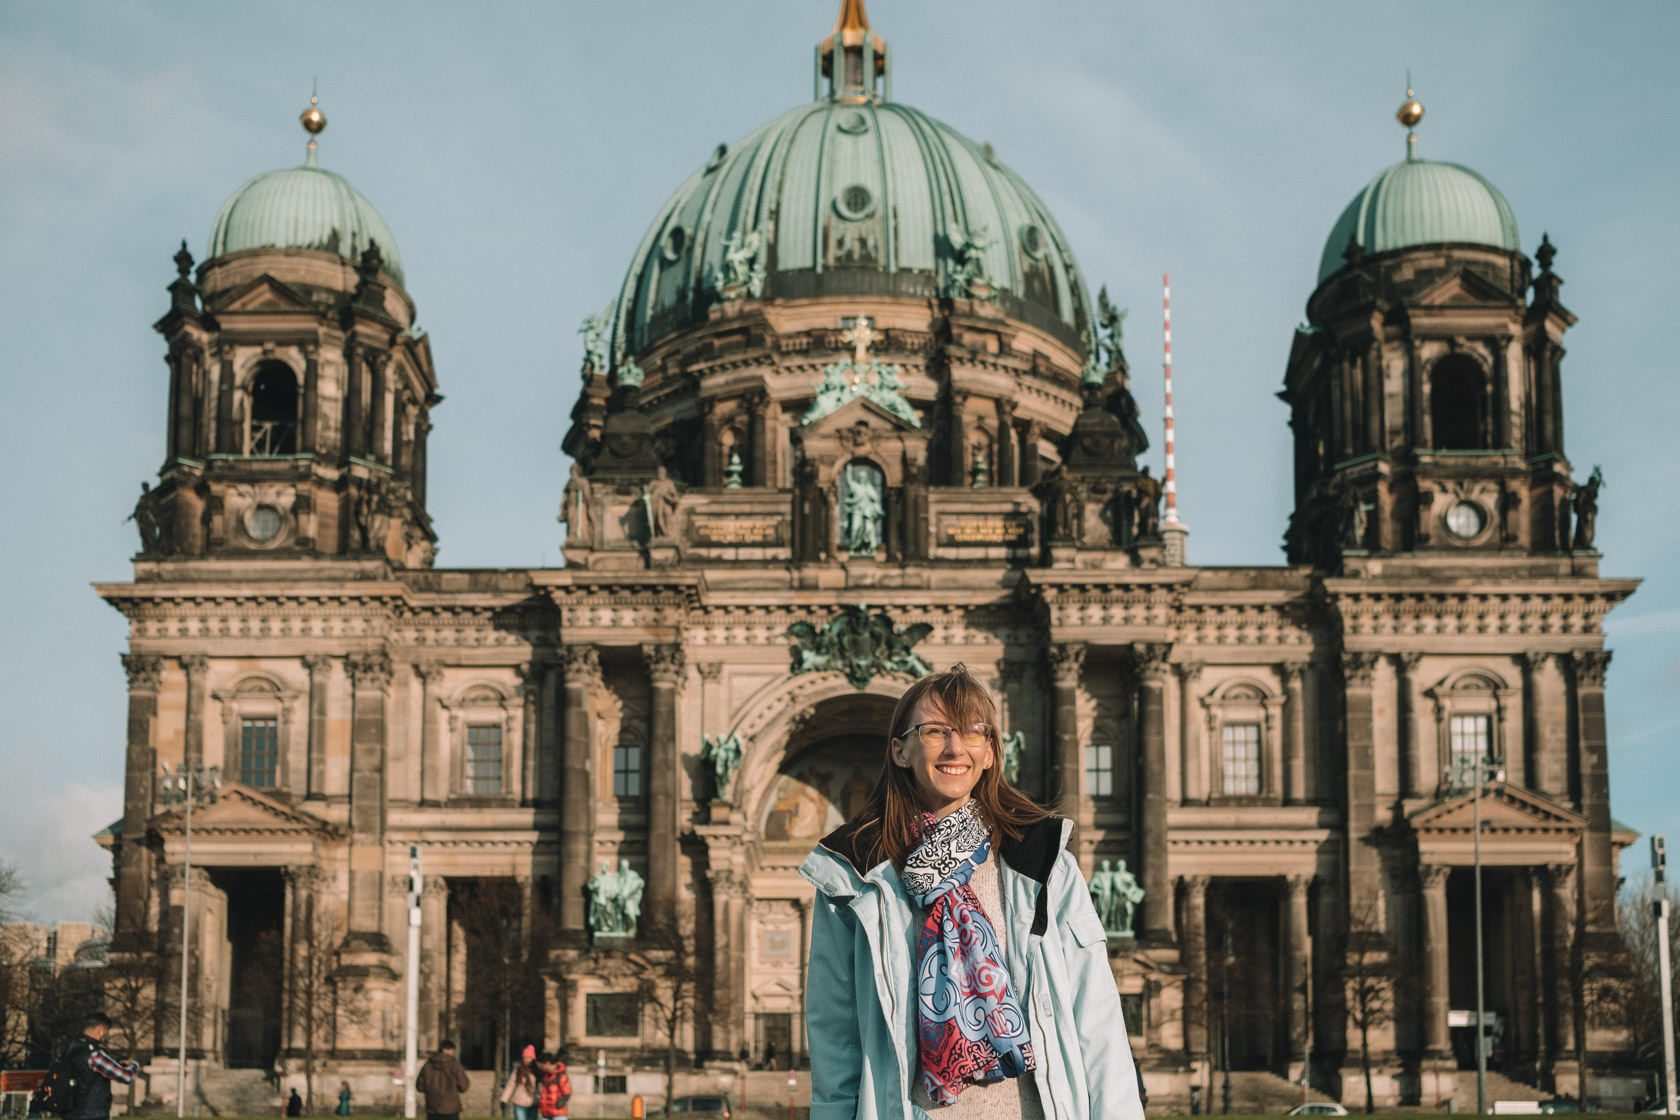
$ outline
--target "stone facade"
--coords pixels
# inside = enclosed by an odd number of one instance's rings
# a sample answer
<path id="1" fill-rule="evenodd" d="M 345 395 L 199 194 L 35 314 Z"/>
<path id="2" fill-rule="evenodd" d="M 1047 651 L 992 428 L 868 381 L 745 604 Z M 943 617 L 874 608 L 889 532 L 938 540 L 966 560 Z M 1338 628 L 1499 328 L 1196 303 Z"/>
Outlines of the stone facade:
<path id="1" fill-rule="evenodd" d="M 1563 454 L 1559 365 L 1566 312 L 1546 245 L 1537 277 L 1524 254 L 1444 244 L 1354 260 L 1315 292 L 1285 375 L 1298 455 L 1289 567 L 1232 569 L 1168 566 L 1159 536 L 1158 487 L 1135 463 L 1145 444 L 1117 339 L 1093 374 L 1087 338 L 994 298 L 910 294 L 888 273 L 770 274 L 674 324 L 631 362 L 592 351 L 565 447 L 579 465 L 564 493 L 565 567 L 439 571 L 425 505 L 425 438 L 438 384 L 406 295 L 369 254 L 356 267 L 323 250 L 247 250 L 181 270 L 164 320 L 171 376 L 169 462 L 147 498 L 133 580 L 97 588 L 130 622 L 125 816 L 111 835 L 119 898 L 116 952 L 179 954 L 183 815 L 158 799 L 159 766 L 218 765 L 225 786 L 193 819 L 196 997 L 191 1052 L 210 1065 L 260 1064 L 313 1047 L 336 1069 L 386 1070 L 400 1059 L 409 847 L 422 852 L 420 1046 L 453 1034 L 483 1064 L 509 1040 L 607 1055 L 609 1075 L 659 1066 L 667 1037 L 657 1009 L 687 985 L 697 1006 L 674 1040 L 685 1061 L 805 1053 L 801 1013 L 810 892 L 795 870 L 815 841 L 857 807 L 879 772 L 889 711 L 910 678 L 888 654 L 902 646 L 935 668 L 966 662 L 999 696 L 1003 734 L 1025 733 L 1019 784 L 1073 819 L 1081 865 L 1124 857 L 1145 889 L 1132 936 L 1109 941 L 1133 1044 L 1156 1102 L 1182 1109 L 1225 1068 L 1268 1072 L 1359 1100 L 1362 1018 L 1382 1101 L 1445 1100 L 1466 1054 L 1474 816 L 1480 814 L 1496 1064 L 1517 1079 L 1578 1092 L 1581 1061 L 1613 1063 L 1621 1039 L 1581 1013 L 1580 962 L 1615 940 L 1616 854 L 1633 839 L 1610 819 L 1605 748 L 1603 619 L 1637 584 L 1599 576 L 1590 519 Z M 519 1007 L 511 1040 L 475 1002 L 497 963 L 478 926 L 493 886 L 518 927 Z M 636 938 L 591 937 L 587 881 L 622 860 L 646 880 Z M 317 972 L 346 1009 L 322 1030 L 299 998 Z M 733 734 L 740 769 L 722 796 L 702 745 Z M 1487 755 L 1497 768 L 1482 784 L 1451 771 L 1454 761 Z"/>

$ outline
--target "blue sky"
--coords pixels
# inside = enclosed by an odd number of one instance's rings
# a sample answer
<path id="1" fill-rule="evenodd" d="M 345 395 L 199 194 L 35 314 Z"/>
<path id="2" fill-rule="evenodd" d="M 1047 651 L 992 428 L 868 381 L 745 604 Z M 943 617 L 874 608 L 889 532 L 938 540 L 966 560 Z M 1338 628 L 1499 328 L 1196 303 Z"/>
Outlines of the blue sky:
<path id="1" fill-rule="evenodd" d="M 88 586 L 128 575 L 133 498 L 162 462 L 166 376 L 157 320 L 182 236 L 200 257 L 219 203 L 250 175 L 302 161 L 304 136 L 295 121 L 316 78 L 328 120 L 320 161 L 356 183 L 393 228 L 448 401 L 434 413 L 430 500 L 445 566 L 550 566 L 558 561 L 555 511 L 567 464 L 559 452 L 581 356 L 578 322 L 608 302 L 658 206 L 713 150 L 810 97 L 812 45 L 831 27 L 838 0 L 501 4 L 27 4 L 0 1 L 0 471 L 0 566 L 9 593 L 0 600 L 0 849 L 33 883 L 27 906 L 40 919 L 86 918 L 101 895 L 108 866 L 87 836 L 119 813 L 124 724 L 123 621 Z M 1566 304 L 1580 316 L 1565 363 L 1567 446 L 1580 478 L 1597 462 L 1606 474 L 1599 529 L 1604 574 L 1647 579 L 1609 626 L 1613 812 L 1638 830 L 1680 835 L 1680 783 L 1672 767 L 1680 724 L 1680 474 L 1672 270 L 1680 260 L 1678 6 L 1671 3 L 1006 3 L 1001 0 L 873 0 L 870 18 L 893 46 L 895 96 L 992 145 L 1056 213 L 1090 279 L 1131 309 L 1127 342 L 1145 415 L 1159 416 L 1159 276 L 1173 273 L 1180 489 L 1197 563 L 1278 564 L 1290 493 L 1287 415 L 1274 397 L 1329 228 L 1351 195 L 1404 150 L 1394 115 L 1409 68 L 1428 113 L 1420 129 L 1422 155 L 1472 165 L 1507 194 L 1529 252 L 1550 233 Z M 1644 870 L 1643 843 L 1624 867 Z"/>

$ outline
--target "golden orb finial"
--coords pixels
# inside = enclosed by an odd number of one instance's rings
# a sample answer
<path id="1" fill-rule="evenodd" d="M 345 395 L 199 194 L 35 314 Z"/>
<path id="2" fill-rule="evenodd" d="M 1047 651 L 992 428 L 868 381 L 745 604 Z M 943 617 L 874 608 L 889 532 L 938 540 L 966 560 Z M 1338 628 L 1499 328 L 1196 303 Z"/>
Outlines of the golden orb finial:
<path id="1" fill-rule="evenodd" d="M 324 130 L 327 124 L 327 120 L 324 114 L 318 107 L 318 98 L 312 94 L 309 107 L 300 116 L 300 121 L 304 129 L 313 136 L 318 134 Z"/>
<path id="2" fill-rule="evenodd" d="M 1412 89 L 1408 88 L 1406 94 L 1406 100 L 1400 107 L 1396 115 L 1398 121 L 1404 126 L 1409 129 L 1413 127 L 1422 119 L 1425 111 L 1423 105 L 1416 98 Z"/>

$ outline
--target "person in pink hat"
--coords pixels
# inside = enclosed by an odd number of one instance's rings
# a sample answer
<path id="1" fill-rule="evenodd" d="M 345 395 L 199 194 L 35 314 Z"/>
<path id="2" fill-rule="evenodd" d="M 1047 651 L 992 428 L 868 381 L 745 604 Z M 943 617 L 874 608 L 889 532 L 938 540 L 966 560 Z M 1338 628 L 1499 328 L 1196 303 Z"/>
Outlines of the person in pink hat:
<path id="1" fill-rule="evenodd" d="M 537 1055 L 534 1045 L 526 1045 L 521 1053 L 519 1063 L 512 1071 L 500 1096 L 500 1102 L 513 1105 L 515 1120 L 536 1120 L 536 1099 L 539 1077 L 535 1065 Z"/>

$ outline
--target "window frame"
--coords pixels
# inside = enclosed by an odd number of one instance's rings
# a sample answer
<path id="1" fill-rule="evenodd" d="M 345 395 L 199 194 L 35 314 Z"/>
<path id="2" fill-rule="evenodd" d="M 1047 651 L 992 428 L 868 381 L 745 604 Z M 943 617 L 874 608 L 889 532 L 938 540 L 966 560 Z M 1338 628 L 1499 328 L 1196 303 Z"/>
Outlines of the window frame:
<path id="1" fill-rule="evenodd" d="M 237 764 L 238 781 L 255 789 L 278 789 L 281 766 L 281 749 L 279 727 L 279 715 L 243 713 L 238 718 L 239 726 Z M 266 769 L 269 782 L 253 782 L 253 769 L 251 765 L 251 731 L 260 725 L 268 730 L 270 762 Z"/>
<path id="2" fill-rule="evenodd" d="M 1094 799 L 1112 800 L 1114 793 L 1114 757 L 1116 745 L 1108 743 L 1085 743 L 1082 749 L 1082 779 L 1085 795 Z M 1106 776 L 1108 788 L 1099 792 L 1093 785 L 1093 775 Z M 1107 766 L 1094 765 L 1093 752 L 1107 752 Z"/>
<path id="3" fill-rule="evenodd" d="M 1265 785 L 1263 768 L 1264 758 L 1262 744 L 1264 732 L 1262 723 L 1227 719 L 1221 722 L 1219 749 L 1219 785 L 1223 796 L 1258 797 L 1264 795 Z M 1234 789 L 1232 779 L 1232 763 L 1231 750 L 1234 745 L 1252 749 L 1253 789 Z M 1252 730 L 1252 740 L 1234 744 L 1232 733 L 1239 730 L 1246 732 Z M 1245 769 L 1248 759 L 1244 757 Z M 1243 735 L 1244 741 L 1250 737 Z"/>
<path id="4" fill-rule="evenodd" d="M 507 754 L 504 725 L 501 720 L 469 719 L 464 729 L 463 780 L 463 794 L 472 797 L 499 797 L 504 795 L 508 785 L 506 764 Z M 495 732 L 495 789 L 473 788 L 482 778 L 473 772 L 475 765 L 486 760 L 474 756 L 474 732 Z"/>
<path id="5" fill-rule="evenodd" d="M 449 802 L 485 805 L 517 804 L 522 794 L 523 738 L 523 706 L 516 691 L 495 680 L 476 678 L 461 683 L 441 704 L 447 713 L 450 756 L 448 762 Z M 473 793 L 469 779 L 469 727 L 500 725 L 502 735 L 502 784 L 500 793 Z"/>
<path id="6" fill-rule="evenodd" d="M 1285 700 L 1274 687 L 1246 674 L 1219 682 L 1201 697 L 1207 736 L 1202 751 L 1210 803 L 1230 805 L 1281 805 L 1282 767 L 1279 715 Z M 1258 728 L 1257 757 L 1259 792 L 1232 792 L 1225 789 L 1224 746 L 1224 728 L 1228 725 L 1253 725 Z"/>
<path id="7" fill-rule="evenodd" d="M 301 796 L 303 790 L 294 790 L 294 782 L 301 784 L 307 773 L 307 721 L 298 719 L 297 704 L 308 688 L 296 688 L 271 672 L 247 672 L 236 678 L 228 688 L 211 690 L 210 696 L 222 706 L 223 738 L 221 763 L 225 777 L 269 795 L 282 797 Z M 245 781 L 243 746 L 243 724 L 248 720 L 275 720 L 276 761 L 273 786 L 255 786 Z"/>
<path id="8" fill-rule="evenodd" d="M 1453 761 L 1452 725 L 1455 718 L 1472 716 L 1487 718 L 1488 758 L 1497 765 L 1509 766 L 1511 744 L 1521 744 L 1521 729 L 1512 725 L 1517 716 L 1517 690 L 1508 685 L 1503 677 L 1483 666 L 1471 666 L 1450 674 L 1423 693 L 1433 703 L 1436 725 L 1437 793 L 1449 797 L 1473 789 L 1475 784 L 1455 781 L 1451 769 Z"/>

